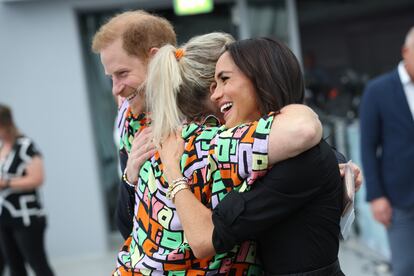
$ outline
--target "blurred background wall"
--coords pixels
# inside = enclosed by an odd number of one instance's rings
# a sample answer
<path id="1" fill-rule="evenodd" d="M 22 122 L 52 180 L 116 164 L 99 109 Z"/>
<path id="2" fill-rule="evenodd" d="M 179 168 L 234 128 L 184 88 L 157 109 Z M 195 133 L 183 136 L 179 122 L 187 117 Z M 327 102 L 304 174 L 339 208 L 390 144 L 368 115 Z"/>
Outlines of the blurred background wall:
<path id="1" fill-rule="evenodd" d="M 113 225 L 113 213 L 119 176 L 113 130 L 116 107 L 112 97 L 110 80 L 104 76 L 98 56 L 90 52 L 91 38 L 99 26 L 115 13 L 131 9 L 143 9 L 163 15 L 174 24 L 180 43 L 195 35 L 218 30 L 228 32 L 239 38 L 262 36 L 274 36 L 286 42 L 303 63 L 307 82 L 308 103 L 317 110 L 324 121 L 326 136 L 331 143 L 359 164 L 359 137 L 357 109 L 360 95 L 367 80 L 394 67 L 400 59 L 400 48 L 408 28 L 414 24 L 414 2 L 409 0 L 379 1 L 357 0 L 254 0 L 217 0 L 211 13 L 182 16 L 175 15 L 172 1 L 160 0 L 0 0 L 0 100 L 13 108 L 17 123 L 23 132 L 34 139 L 44 154 L 47 178 L 43 190 L 44 200 L 49 216 L 49 229 L 46 237 L 50 256 L 67 258 L 100 254 L 108 249 L 114 237 L 120 238 Z M 362 190 L 358 196 L 358 213 L 355 234 L 386 257 L 388 252 L 383 229 L 372 221 Z"/>

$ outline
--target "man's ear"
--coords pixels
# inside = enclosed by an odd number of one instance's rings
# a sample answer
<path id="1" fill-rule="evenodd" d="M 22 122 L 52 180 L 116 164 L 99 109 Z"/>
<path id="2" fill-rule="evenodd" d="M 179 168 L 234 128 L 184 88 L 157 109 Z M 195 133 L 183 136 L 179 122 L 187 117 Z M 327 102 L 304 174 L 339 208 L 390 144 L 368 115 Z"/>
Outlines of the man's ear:
<path id="1" fill-rule="evenodd" d="M 149 52 L 149 58 L 151 58 L 158 52 L 159 48 L 154 47 L 150 49 Z"/>

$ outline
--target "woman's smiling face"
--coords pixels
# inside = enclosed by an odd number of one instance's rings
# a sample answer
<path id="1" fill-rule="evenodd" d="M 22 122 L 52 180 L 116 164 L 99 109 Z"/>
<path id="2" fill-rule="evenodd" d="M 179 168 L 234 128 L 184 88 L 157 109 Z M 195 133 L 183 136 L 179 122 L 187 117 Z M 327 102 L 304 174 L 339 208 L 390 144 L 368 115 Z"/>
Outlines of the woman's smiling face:
<path id="1" fill-rule="evenodd" d="M 224 118 L 226 127 L 230 128 L 238 125 L 242 123 L 254 121 L 259 119 L 261 115 L 257 101 L 257 96 L 255 88 L 250 79 L 244 74 L 240 70 L 235 64 L 229 53 L 225 52 L 219 59 L 216 65 L 216 70 L 215 77 L 216 85 L 212 94 L 211 99 L 219 108 Z"/>

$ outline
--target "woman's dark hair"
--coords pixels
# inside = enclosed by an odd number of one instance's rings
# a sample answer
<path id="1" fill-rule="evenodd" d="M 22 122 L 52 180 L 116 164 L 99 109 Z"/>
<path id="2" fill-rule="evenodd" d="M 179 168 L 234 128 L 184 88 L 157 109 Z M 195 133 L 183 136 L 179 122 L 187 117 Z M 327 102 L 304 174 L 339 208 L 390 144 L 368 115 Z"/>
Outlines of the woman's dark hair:
<path id="1" fill-rule="evenodd" d="M 0 103 L 0 127 L 8 128 L 13 128 L 14 126 L 13 118 L 11 110 L 9 107 Z"/>
<path id="2" fill-rule="evenodd" d="M 11 134 L 12 139 L 15 139 L 18 135 L 19 133 L 17 128 L 15 124 L 14 125 L 13 117 L 11 109 L 7 106 L 0 103 L 0 127 L 6 129 L 6 130 L 10 136 Z"/>
<path id="3" fill-rule="evenodd" d="M 304 97 L 304 84 L 302 72 L 298 61 L 290 49 L 281 42 L 270 38 L 256 38 L 237 41 L 225 47 L 236 65 L 252 82 L 256 90 L 258 102 L 261 114 L 266 114 L 272 111 L 278 111 L 283 107 L 289 104 L 298 103 L 303 103 Z"/>

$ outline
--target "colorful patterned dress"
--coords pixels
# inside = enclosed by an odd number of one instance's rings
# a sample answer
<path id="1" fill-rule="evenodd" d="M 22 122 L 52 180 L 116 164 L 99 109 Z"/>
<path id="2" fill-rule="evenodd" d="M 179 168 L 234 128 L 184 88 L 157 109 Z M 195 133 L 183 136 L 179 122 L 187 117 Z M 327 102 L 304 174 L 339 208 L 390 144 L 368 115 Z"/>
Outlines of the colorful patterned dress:
<path id="1" fill-rule="evenodd" d="M 230 252 L 219 254 L 211 258 L 197 259 L 194 255 L 186 239 L 175 207 L 171 200 L 166 197 L 168 184 L 163 175 L 163 167 L 157 151 L 154 157 L 144 163 L 141 169 L 135 194 L 136 201 L 133 232 L 127 240 L 118 255 L 117 268 L 113 275 L 261 275 L 261 270 L 257 259 L 255 242 L 245 242 L 241 245 L 236 247 Z M 223 127 L 190 124 L 183 129 L 182 136 L 185 141 L 185 150 L 181 160 L 181 165 L 183 173 L 192 183 L 190 187 L 195 196 L 208 208 L 213 209 L 224 197 L 230 190 L 247 191 L 256 179 L 266 173 L 268 166 L 267 148 L 268 144 L 268 137 L 273 119 L 272 113 L 256 122 L 241 125 L 231 129 Z M 132 132 L 124 136 L 132 139 L 121 139 L 130 145 L 135 131 L 143 126 L 139 123 L 146 123 L 145 116 L 141 115 L 135 118 L 131 116 L 125 121 L 136 127 L 126 127 Z M 122 145 L 128 149 L 129 145 Z"/>

